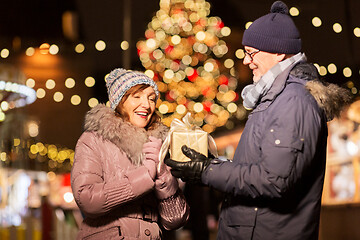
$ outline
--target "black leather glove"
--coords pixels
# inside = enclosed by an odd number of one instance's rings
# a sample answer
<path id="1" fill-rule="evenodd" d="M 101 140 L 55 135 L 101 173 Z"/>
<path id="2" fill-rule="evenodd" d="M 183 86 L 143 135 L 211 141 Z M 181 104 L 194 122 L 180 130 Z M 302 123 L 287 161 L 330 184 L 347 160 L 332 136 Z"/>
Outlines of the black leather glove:
<path id="1" fill-rule="evenodd" d="M 171 167 L 171 173 L 174 177 L 179 178 L 186 182 L 188 181 L 197 183 L 201 182 L 201 176 L 203 171 L 210 165 L 211 159 L 193 149 L 190 148 L 185 145 L 183 145 L 181 149 L 185 156 L 191 159 L 191 161 L 185 162 L 181 162 L 175 161 L 169 158 L 164 159 L 165 164 Z"/>

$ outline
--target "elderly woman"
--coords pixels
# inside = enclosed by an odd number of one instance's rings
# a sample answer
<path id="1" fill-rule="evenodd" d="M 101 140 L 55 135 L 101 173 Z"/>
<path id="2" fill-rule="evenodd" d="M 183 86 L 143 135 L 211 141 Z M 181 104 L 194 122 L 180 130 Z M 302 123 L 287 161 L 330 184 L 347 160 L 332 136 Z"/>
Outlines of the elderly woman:
<path id="1" fill-rule="evenodd" d="M 75 159 L 71 175 L 71 184 L 76 202 L 85 217 L 80 227 L 77 239 L 161 239 L 161 228 L 169 230 L 178 228 L 184 225 L 189 216 L 189 208 L 175 178 L 170 173 L 166 167 L 157 168 L 160 148 L 169 129 L 160 122 L 159 116 L 154 112 L 157 98 L 159 93 L 155 82 L 143 73 L 121 69 L 114 69 L 107 78 L 107 88 L 111 109 L 102 104 L 95 107 L 88 112 L 85 119 L 85 131 L 78 140 L 75 151 Z"/>

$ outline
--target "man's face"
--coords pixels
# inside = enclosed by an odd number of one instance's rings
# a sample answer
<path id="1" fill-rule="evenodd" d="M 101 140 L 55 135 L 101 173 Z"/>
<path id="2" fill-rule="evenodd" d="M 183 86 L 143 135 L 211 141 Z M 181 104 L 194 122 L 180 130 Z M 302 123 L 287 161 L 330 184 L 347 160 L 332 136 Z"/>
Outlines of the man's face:
<path id="1" fill-rule="evenodd" d="M 259 50 L 252 47 L 245 46 L 245 56 L 243 62 L 244 65 L 248 65 L 251 70 L 252 70 L 253 76 L 253 81 L 254 83 L 258 82 L 263 75 L 275 65 L 283 60 L 286 54 L 271 53 L 260 51 Z"/>

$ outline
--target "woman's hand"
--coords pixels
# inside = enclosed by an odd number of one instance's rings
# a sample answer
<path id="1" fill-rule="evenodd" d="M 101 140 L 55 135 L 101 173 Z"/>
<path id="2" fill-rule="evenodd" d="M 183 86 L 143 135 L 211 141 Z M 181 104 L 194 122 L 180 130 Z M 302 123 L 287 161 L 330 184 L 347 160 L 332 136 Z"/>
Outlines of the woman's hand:
<path id="1" fill-rule="evenodd" d="M 165 199 L 175 194 L 179 187 L 179 185 L 177 179 L 171 175 L 170 171 L 170 167 L 169 167 L 163 163 L 159 163 L 162 164 L 157 169 L 157 175 L 155 183 L 155 193 L 158 199 Z M 167 155 L 169 159 L 170 157 L 169 152 Z"/>
<path id="2" fill-rule="evenodd" d="M 145 157 L 143 162 L 144 166 L 148 168 L 150 176 L 151 176 L 153 180 L 155 180 L 157 173 L 157 166 L 159 162 L 159 154 L 162 143 L 162 140 L 151 136 L 150 135 L 149 140 L 151 140 L 143 145 L 143 149 L 142 151 Z"/>
<path id="3" fill-rule="evenodd" d="M 162 143 L 162 140 L 151 136 L 149 138 L 150 141 L 144 144 L 142 152 L 145 154 L 145 159 L 152 160 L 158 163 L 159 159 L 159 154 Z"/>
<path id="4" fill-rule="evenodd" d="M 154 180 L 155 180 L 156 176 L 156 166 L 157 166 L 155 162 L 152 160 L 144 159 L 143 162 L 143 164 L 147 169 L 151 178 Z"/>

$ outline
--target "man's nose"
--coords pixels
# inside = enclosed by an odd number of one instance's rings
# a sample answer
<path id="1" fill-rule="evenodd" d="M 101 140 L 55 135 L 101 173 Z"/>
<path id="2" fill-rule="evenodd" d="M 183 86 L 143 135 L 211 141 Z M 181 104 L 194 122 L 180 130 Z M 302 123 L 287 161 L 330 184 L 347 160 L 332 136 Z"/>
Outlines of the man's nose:
<path id="1" fill-rule="evenodd" d="M 245 56 L 243 59 L 243 64 L 245 65 L 249 65 L 251 63 L 250 56 L 249 57 L 246 53 Z"/>

